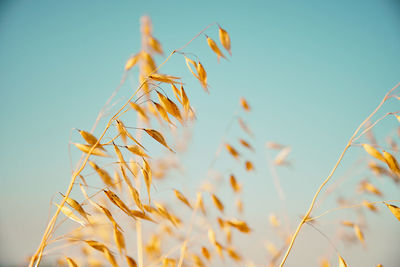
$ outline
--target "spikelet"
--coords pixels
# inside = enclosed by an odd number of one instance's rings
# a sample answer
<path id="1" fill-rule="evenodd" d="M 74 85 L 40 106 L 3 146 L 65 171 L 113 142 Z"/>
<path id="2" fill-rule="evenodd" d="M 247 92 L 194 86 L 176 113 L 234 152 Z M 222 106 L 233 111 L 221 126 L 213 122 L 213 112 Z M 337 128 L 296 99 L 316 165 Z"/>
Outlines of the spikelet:
<path id="1" fill-rule="evenodd" d="M 122 179 L 121 181 L 120 176 L 118 172 L 119 171 L 114 170 L 113 183 L 116 189 L 120 192 L 122 191 Z"/>
<path id="2" fill-rule="evenodd" d="M 137 267 L 137 265 L 136 261 L 132 258 L 128 256 L 126 256 L 126 262 L 127 262 L 129 267 Z"/>
<path id="3" fill-rule="evenodd" d="M 181 93 L 179 89 L 173 84 L 171 84 L 171 85 L 174 95 L 179 102 L 181 104 L 182 104 Z M 182 88 L 182 85 L 181 86 Z"/>
<path id="4" fill-rule="evenodd" d="M 74 143 L 73 143 L 78 149 L 85 153 L 89 153 L 89 152 L 92 148 L 92 146 L 84 144 Z M 97 147 L 93 149 L 91 155 L 101 156 L 104 157 L 108 157 L 108 156 L 101 148 Z"/>
<path id="5" fill-rule="evenodd" d="M 176 265 L 176 260 L 171 258 L 164 258 L 162 262 L 162 267 L 175 267 Z"/>
<path id="6" fill-rule="evenodd" d="M 192 207 L 190 203 L 186 197 L 179 191 L 174 189 L 175 190 L 173 190 L 176 197 L 183 203 L 191 209 L 192 209 Z"/>
<path id="7" fill-rule="evenodd" d="M 67 263 L 66 260 L 67 257 L 63 258 L 64 257 L 61 257 L 57 259 L 56 264 L 58 266 L 66 266 Z M 69 266 L 71 266 L 70 264 Z"/>
<path id="8" fill-rule="evenodd" d="M 393 114 L 396 118 L 398 121 L 399 123 L 400 121 L 400 116 L 396 114 Z"/>
<path id="9" fill-rule="evenodd" d="M 165 207 L 158 203 L 154 202 L 157 208 L 157 213 L 163 217 L 167 219 L 175 226 L 179 226 L 181 222 L 180 222 L 179 218 L 178 218 L 169 212 L 168 211 Z"/>
<path id="10" fill-rule="evenodd" d="M 196 204 L 200 209 L 202 211 L 203 215 L 206 215 L 206 211 L 203 200 L 201 192 L 197 192 L 197 197 Z"/>
<path id="11" fill-rule="evenodd" d="M 265 246 L 266 249 L 270 255 L 274 258 L 278 258 L 280 256 L 280 252 L 273 243 L 272 243 L 268 241 L 266 241 Z"/>
<path id="12" fill-rule="evenodd" d="M 210 228 L 209 227 L 208 234 L 208 239 L 210 243 L 210 244 L 214 245 L 216 241 L 216 239 L 215 232 Z"/>
<path id="13" fill-rule="evenodd" d="M 125 145 L 127 145 L 127 137 L 131 139 L 133 141 L 139 146 L 144 149 L 145 149 L 131 134 L 127 131 L 125 126 L 120 120 L 116 120 L 117 126 L 118 131 Z"/>
<path id="14" fill-rule="evenodd" d="M 243 203 L 239 198 L 236 202 L 236 207 L 239 213 L 242 213 L 243 211 Z"/>
<path id="15" fill-rule="evenodd" d="M 383 156 L 386 161 L 386 162 L 388 166 L 392 171 L 398 175 L 400 175 L 400 168 L 398 163 L 394 156 L 393 156 L 389 153 L 385 151 L 383 151 Z"/>
<path id="16" fill-rule="evenodd" d="M 168 123 L 176 127 L 176 126 L 170 119 L 166 111 L 163 106 L 162 106 L 159 104 L 155 102 L 152 103 L 155 105 L 158 112 L 162 119 Z"/>
<path id="17" fill-rule="evenodd" d="M 355 226 L 354 223 L 353 223 L 349 221 L 343 221 L 340 223 L 344 226 L 353 227 Z"/>
<path id="18" fill-rule="evenodd" d="M 149 78 L 156 81 L 166 83 L 172 84 L 177 83 L 179 83 L 179 81 L 176 81 L 180 79 L 180 77 L 177 77 L 169 75 L 156 73 L 152 73 L 154 74 L 149 75 Z"/>
<path id="19" fill-rule="evenodd" d="M 324 260 L 323 258 L 320 262 L 320 267 L 331 267 L 331 266 L 328 260 L 324 258 Z"/>
<path id="20" fill-rule="evenodd" d="M 217 196 L 213 194 L 211 196 L 214 204 L 220 212 L 224 212 L 224 206 Z"/>
<path id="21" fill-rule="evenodd" d="M 291 150 L 291 148 L 289 147 L 285 147 L 279 152 L 274 161 L 274 164 L 280 166 L 278 165 L 282 165 L 287 164 L 286 159 L 289 154 Z"/>
<path id="22" fill-rule="evenodd" d="M 284 148 L 286 146 L 277 143 L 275 142 L 268 142 L 267 141 L 266 146 L 268 149 L 280 150 Z"/>
<path id="23" fill-rule="evenodd" d="M 166 96 L 165 96 L 161 93 L 158 91 L 156 91 L 157 95 L 161 105 L 165 108 L 165 110 L 169 112 L 168 110 L 170 107 L 169 108 L 169 103 Z"/>
<path id="24" fill-rule="evenodd" d="M 93 267 L 101 267 L 103 266 L 103 262 L 95 258 L 89 257 L 91 258 L 88 258 L 87 262 L 88 266 Z"/>
<path id="25" fill-rule="evenodd" d="M 280 225 L 280 223 L 276 215 L 272 213 L 271 215 L 270 213 L 269 220 L 270 224 L 274 227 L 279 227 Z"/>
<path id="26" fill-rule="evenodd" d="M 67 263 L 69 267 L 78 267 L 78 265 L 75 261 L 68 257 L 65 258 Z"/>
<path id="27" fill-rule="evenodd" d="M 136 161 L 131 158 L 129 162 L 129 168 L 131 172 L 132 173 L 133 173 L 135 177 L 138 175 L 139 171 L 139 165 Z"/>
<path id="28" fill-rule="evenodd" d="M 244 110 L 248 112 L 250 111 L 250 107 L 248 103 L 244 97 L 241 97 L 240 100 L 240 104 Z"/>
<path id="29" fill-rule="evenodd" d="M 362 144 L 363 147 L 366 152 L 375 158 L 382 161 L 386 163 L 386 161 L 385 159 L 379 151 L 372 146 L 368 144 Z"/>
<path id="30" fill-rule="evenodd" d="M 111 213 L 108 209 L 103 206 L 99 204 L 96 205 L 100 208 L 100 209 L 113 224 L 113 225 L 117 227 L 121 230 L 121 228 L 118 224 L 113 217 Z"/>
<path id="31" fill-rule="evenodd" d="M 113 225 L 114 235 L 114 240 L 116 244 L 120 254 L 122 254 L 122 251 L 126 252 L 125 240 L 124 237 L 116 224 Z"/>
<path id="32" fill-rule="evenodd" d="M 400 208 L 394 205 L 389 204 L 385 203 L 385 204 L 396 218 L 400 221 Z"/>
<path id="33" fill-rule="evenodd" d="M 168 103 L 167 108 L 167 112 L 169 113 L 178 120 L 182 125 L 183 121 L 182 116 L 178 107 L 171 99 L 167 98 Z"/>
<path id="34" fill-rule="evenodd" d="M 148 39 L 148 44 L 156 53 L 163 54 L 162 46 L 161 45 L 159 41 L 152 36 L 149 36 Z"/>
<path id="35" fill-rule="evenodd" d="M 229 34 L 223 29 L 224 28 L 219 27 L 219 37 L 220 41 L 223 46 L 228 52 L 231 56 L 232 55 L 231 50 L 231 43 Z"/>
<path id="36" fill-rule="evenodd" d="M 195 267 L 203 267 L 205 266 L 203 262 L 199 256 L 195 254 L 192 254 L 192 260 Z"/>
<path id="37" fill-rule="evenodd" d="M 364 240 L 364 235 L 359 226 L 358 225 L 354 225 L 353 228 L 355 233 L 357 237 L 360 241 L 363 245 L 365 241 Z"/>
<path id="38" fill-rule="evenodd" d="M 383 195 L 382 192 L 373 185 L 370 183 L 366 181 L 362 181 L 360 184 L 360 188 L 362 191 L 366 191 L 370 193 L 374 194 L 378 196 L 382 196 Z"/>
<path id="39" fill-rule="evenodd" d="M 159 115 L 156 108 L 154 106 L 153 102 L 149 101 L 147 103 L 147 109 L 153 116 L 159 120 Z"/>
<path id="40" fill-rule="evenodd" d="M 250 150 L 254 151 L 254 148 L 246 141 L 242 139 L 239 139 L 240 144 L 244 146 L 246 148 Z"/>
<path id="41" fill-rule="evenodd" d="M 127 144 L 127 133 L 126 129 L 124 125 L 120 120 L 116 120 L 116 126 L 120 136 L 124 144 Z"/>
<path id="42" fill-rule="evenodd" d="M 67 207 L 58 205 L 59 204 L 54 203 L 59 209 L 60 207 L 61 212 L 65 215 L 70 219 L 78 223 L 83 226 L 87 225 L 86 224 L 86 223 L 75 215 L 72 211 L 72 210 Z"/>
<path id="43" fill-rule="evenodd" d="M 174 102 L 162 94 L 160 92 L 156 91 L 159 99 L 160 101 L 160 103 L 165 110 L 179 121 L 182 123 L 182 119 L 179 108 L 177 106 Z"/>
<path id="44" fill-rule="evenodd" d="M 130 180 L 126 174 L 124 167 L 125 166 L 120 165 L 121 172 L 124 180 L 126 184 L 127 184 L 129 189 L 133 188 L 132 184 Z"/>
<path id="45" fill-rule="evenodd" d="M 388 174 L 388 171 L 383 167 L 379 165 L 372 161 L 371 160 L 368 164 L 368 167 L 373 171 L 375 175 L 379 176 L 384 174 Z"/>
<path id="46" fill-rule="evenodd" d="M 226 238 L 226 242 L 229 244 L 233 243 L 232 242 L 232 233 L 231 228 L 228 227 L 224 227 L 223 229 L 225 233 Z"/>
<path id="47" fill-rule="evenodd" d="M 125 175 L 124 168 L 125 166 L 128 170 L 129 169 L 123 156 L 118 146 L 113 143 L 113 147 L 116 154 L 118 158 L 120 167 L 123 174 L 124 175 Z"/>
<path id="48" fill-rule="evenodd" d="M 152 56 L 148 53 L 144 51 L 141 51 L 141 56 L 145 63 L 144 65 L 143 63 L 143 73 L 148 74 L 152 73 L 156 68 L 156 65 L 154 60 Z"/>
<path id="49" fill-rule="evenodd" d="M 139 192 L 132 186 L 128 186 L 129 190 L 134 201 L 137 207 L 143 211 L 144 211 L 144 208 L 142 202 L 141 203 Z"/>
<path id="50" fill-rule="evenodd" d="M 249 172 L 254 170 L 254 164 L 253 166 L 252 162 L 248 161 L 245 162 L 245 167 L 246 171 L 247 171 Z"/>
<path id="51" fill-rule="evenodd" d="M 86 131 L 82 130 L 80 130 L 78 129 L 79 132 L 84 139 L 88 144 L 92 146 L 96 144 L 98 140 L 94 135 Z M 99 144 L 100 145 L 96 146 L 103 150 L 105 149 Z"/>
<path id="52" fill-rule="evenodd" d="M 208 93 L 207 76 L 207 74 L 203 66 L 200 62 L 197 62 L 196 67 L 197 72 L 198 76 L 198 78 L 204 90 Z"/>
<path id="53" fill-rule="evenodd" d="M 152 175 L 150 167 L 147 161 L 143 158 L 143 165 L 142 172 L 146 186 L 148 194 L 149 202 L 150 204 L 150 189 L 152 181 Z"/>
<path id="54" fill-rule="evenodd" d="M 217 221 L 219 226 L 221 229 L 225 228 L 225 224 L 226 225 L 224 220 L 222 218 L 218 217 L 217 216 Z"/>
<path id="55" fill-rule="evenodd" d="M 125 70 L 127 71 L 131 69 L 132 67 L 136 65 L 140 58 L 140 54 L 139 53 L 133 56 L 128 59 L 125 65 Z"/>
<path id="56" fill-rule="evenodd" d="M 132 215 L 137 218 L 149 221 L 156 223 L 154 220 L 142 211 L 136 210 L 131 210 Z"/>
<path id="57" fill-rule="evenodd" d="M 338 254 L 339 266 L 340 267 L 347 267 L 347 265 L 344 259 L 339 255 Z"/>
<path id="58" fill-rule="evenodd" d="M 205 247 L 203 246 L 201 250 L 202 254 L 204 257 L 205 258 L 209 261 L 211 258 L 211 256 L 209 250 Z"/>
<path id="59" fill-rule="evenodd" d="M 114 187 L 113 181 L 112 177 L 108 174 L 108 172 L 98 167 L 94 162 L 90 161 L 88 161 L 89 165 L 95 170 L 100 177 L 104 183 L 105 184 L 109 186 Z"/>
<path id="60" fill-rule="evenodd" d="M 373 204 L 366 200 L 365 200 L 361 203 L 370 210 L 374 212 L 378 211 L 377 210 L 377 207 Z"/>
<path id="61" fill-rule="evenodd" d="M 228 224 L 233 227 L 240 231 L 240 232 L 247 233 L 251 232 L 251 230 L 247 224 L 246 222 L 237 220 L 235 219 L 236 220 L 231 220 L 227 221 Z"/>
<path id="62" fill-rule="evenodd" d="M 242 261 L 242 257 L 232 248 L 227 248 L 226 250 L 228 254 L 234 261 L 238 262 Z"/>
<path id="63" fill-rule="evenodd" d="M 130 146 L 125 146 L 126 150 L 127 149 L 134 154 L 139 156 L 142 157 L 149 157 L 144 151 L 143 149 L 136 145 L 128 145 Z"/>
<path id="64" fill-rule="evenodd" d="M 130 216 L 132 215 L 129 209 L 125 203 L 114 193 L 110 190 L 103 190 L 104 192 L 111 202 L 123 211 L 128 215 Z"/>
<path id="65" fill-rule="evenodd" d="M 146 252 L 152 257 L 153 256 L 159 256 L 160 252 L 160 240 L 157 235 L 155 235 L 153 234 L 150 239 L 148 243 L 145 248 Z"/>
<path id="66" fill-rule="evenodd" d="M 188 113 L 190 109 L 190 102 L 183 87 L 184 86 L 181 86 L 180 91 L 181 103 L 184 108 L 184 111 L 185 109 L 186 113 Z"/>
<path id="67" fill-rule="evenodd" d="M 84 240 L 85 243 L 91 247 L 101 252 L 103 252 L 104 249 L 107 249 L 107 247 L 103 244 L 97 241 L 93 240 Z"/>
<path id="68" fill-rule="evenodd" d="M 146 133 L 154 139 L 165 147 L 169 149 L 172 152 L 174 152 L 167 144 L 165 140 L 165 139 L 161 133 L 153 129 L 143 129 Z"/>
<path id="69" fill-rule="evenodd" d="M 241 187 L 239 183 L 237 182 L 235 177 L 234 175 L 230 175 L 230 183 L 232 188 L 235 193 L 239 193 L 241 191 Z"/>
<path id="70" fill-rule="evenodd" d="M 85 218 L 87 222 L 89 222 L 88 215 L 89 215 L 82 207 L 77 201 L 69 197 L 66 198 L 66 202 L 69 205 L 78 212 L 81 216 Z M 65 197 L 61 192 L 60 194 L 65 198 Z"/>
<path id="71" fill-rule="evenodd" d="M 217 56 L 218 61 L 218 63 L 221 57 L 222 57 L 226 59 L 226 58 L 221 51 L 217 45 L 214 40 L 213 41 L 210 37 L 209 38 L 206 34 L 207 42 L 209 46 Z"/>
<path id="72" fill-rule="evenodd" d="M 138 105 L 132 102 L 129 103 L 132 108 L 138 113 L 141 119 L 142 120 L 147 123 L 149 122 L 149 118 L 144 110 L 145 109 L 143 109 Z"/>
<path id="73" fill-rule="evenodd" d="M 235 158 L 238 159 L 239 155 L 239 154 L 236 149 L 231 146 L 231 145 L 227 143 L 226 142 L 225 147 L 230 154 Z"/>
<path id="74" fill-rule="evenodd" d="M 116 260 L 113 254 L 111 253 L 109 249 L 105 247 L 103 250 L 103 253 L 106 259 L 110 262 L 113 267 L 118 267 L 118 265 Z"/>
<path id="75" fill-rule="evenodd" d="M 223 259 L 223 249 L 224 249 L 222 245 L 218 242 L 215 242 L 214 245 L 218 254 L 219 254 L 220 258 Z"/>
<path id="76" fill-rule="evenodd" d="M 194 72 L 191 66 L 192 65 L 196 70 L 197 72 L 197 63 L 191 59 L 185 56 L 185 61 L 187 66 L 189 70 L 196 78 L 200 80 L 199 76 Z"/>

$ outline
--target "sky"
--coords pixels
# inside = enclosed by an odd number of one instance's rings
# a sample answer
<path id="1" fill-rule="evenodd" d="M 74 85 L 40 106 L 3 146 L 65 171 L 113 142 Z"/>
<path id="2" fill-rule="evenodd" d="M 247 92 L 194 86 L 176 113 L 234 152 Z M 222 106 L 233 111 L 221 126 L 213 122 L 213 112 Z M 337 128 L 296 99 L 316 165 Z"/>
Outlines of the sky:
<path id="1" fill-rule="evenodd" d="M 202 35 L 188 46 L 184 51 L 195 53 L 205 64 L 210 85 L 210 94 L 206 94 L 187 71 L 182 57 L 173 57 L 162 70 L 166 73 L 177 73 L 187 76 L 187 91 L 198 117 L 188 152 L 182 158 L 194 179 L 200 179 L 223 138 L 233 140 L 241 136 L 237 126 L 225 135 L 225 130 L 238 108 L 239 97 L 245 96 L 252 108 L 252 113 L 243 115 L 257 136 L 253 141 L 259 155 L 254 160 L 259 171 L 247 178 L 248 190 L 244 192 L 249 201 L 249 217 L 257 220 L 259 213 L 256 207 L 261 197 L 266 205 L 262 218 L 280 205 L 266 166 L 265 142 L 274 141 L 292 146 L 292 167 L 279 170 L 286 197 L 286 205 L 294 227 L 296 218 L 305 211 L 315 190 L 331 169 L 354 130 L 378 104 L 388 90 L 400 82 L 398 63 L 400 58 L 400 3 L 396 1 L 283 1 L 136 1 L 73 1 L 17 0 L 0 2 L 0 118 L 2 125 L 0 135 L 1 182 L 0 193 L 0 262 L 6 265 L 20 264 L 25 256 L 33 251 L 38 244 L 46 223 L 50 199 L 57 192 L 64 191 L 69 181 L 70 163 L 68 148 L 69 139 L 79 140 L 77 135 L 71 132 L 71 128 L 90 129 L 100 109 L 119 83 L 126 60 L 140 49 L 139 18 L 146 13 L 151 17 L 156 38 L 162 43 L 166 54 L 186 43 L 209 24 L 217 22 L 231 35 L 233 57 L 218 63 Z M 370 239 L 376 241 L 366 252 L 375 256 L 365 259 L 361 257 L 366 251 L 354 248 L 346 253 L 354 253 L 354 266 L 380 261 L 385 266 L 394 266 L 400 261 L 394 248 L 399 247 L 399 225 L 382 209 L 383 216 L 371 216 Z M 378 125 L 376 133 L 381 143 L 388 134 L 392 135 L 399 122 L 390 117 Z M 337 170 L 344 173 L 363 151 L 355 146 L 345 158 L 344 168 Z M 378 184 L 387 192 L 384 199 L 396 199 L 400 189 L 380 180 Z M 339 194 L 355 194 L 354 187 L 363 176 L 358 176 L 341 186 Z M 379 115 L 398 110 L 398 102 L 390 101 Z M 120 101 L 135 87 L 135 80 L 130 80 L 121 93 Z M 216 25 L 205 32 L 214 39 L 218 38 Z M 326 242 L 311 230 L 306 230 L 318 242 Z M 229 162 L 219 162 L 216 167 L 224 168 Z M 297 266 L 290 258 L 287 266 Z M 307 240 L 299 239 L 299 247 Z"/>

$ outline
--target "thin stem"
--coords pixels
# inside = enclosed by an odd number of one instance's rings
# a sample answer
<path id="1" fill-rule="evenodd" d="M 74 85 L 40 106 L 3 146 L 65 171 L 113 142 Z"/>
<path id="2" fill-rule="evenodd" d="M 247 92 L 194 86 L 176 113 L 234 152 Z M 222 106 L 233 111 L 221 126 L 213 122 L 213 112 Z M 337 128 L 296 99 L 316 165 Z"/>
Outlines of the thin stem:
<path id="1" fill-rule="evenodd" d="M 386 117 L 390 115 L 398 113 L 399 112 L 390 112 L 392 113 L 387 113 L 383 116 L 377 120 L 371 125 L 365 129 L 361 134 L 360 132 L 360 135 L 354 138 L 353 141 L 356 141 L 357 140 L 363 135 L 374 127 L 375 125 Z"/>
<path id="2" fill-rule="evenodd" d="M 330 244 L 335 250 L 337 253 L 338 254 L 339 254 L 338 250 L 334 244 L 330 239 L 329 237 L 316 227 L 310 223 L 309 222 L 305 222 L 307 223 L 307 225 L 311 226 L 311 227 L 322 235 Z"/>
<path id="3" fill-rule="evenodd" d="M 345 154 L 352 144 L 353 140 L 360 130 L 381 107 L 385 103 L 389 96 L 394 90 L 400 86 L 400 83 L 399 83 L 394 87 L 385 95 L 383 99 L 373 112 L 360 124 L 351 137 L 333 168 L 327 178 L 323 182 L 317 190 L 313 198 L 306 214 L 302 219 L 297 228 L 292 238 L 288 248 L 280 264 L 280 267 L 284 266 L 288 256 L 299 233 L 303 225 L 309 217 L 314 207 L 317 198 L 319 194 L 323 188 L 329 181 L 335 172 L 342 160 Z"/>
<path id="4" fill-rule="evenodd" d="M 363 203 L 358 203 L 360 204 L 356 204 L 349 206 L 339 207 L 331 209 L 328 210 L 317 216 L 313 217 L 307 219 L 306 222 L 313 221 L 330 213 L 334 211 L 346 209 L 350 209 L 365 206 L 365 204 Z M 400 200 L 385 200 L 386 201 L 367 202 L 370 204 L 378 204 L 388 202 L 400 202 Z"/>

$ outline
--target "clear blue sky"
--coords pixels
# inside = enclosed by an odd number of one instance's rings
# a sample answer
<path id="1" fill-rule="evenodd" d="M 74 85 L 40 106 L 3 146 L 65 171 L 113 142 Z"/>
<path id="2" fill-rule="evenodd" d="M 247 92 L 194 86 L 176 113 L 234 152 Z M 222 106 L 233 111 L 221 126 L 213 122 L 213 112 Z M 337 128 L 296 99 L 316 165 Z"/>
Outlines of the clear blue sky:
<path id="1" fill-rule="evenodd" d="M 388 90 L 400 81 L 400 2 L 396 1 L 285 1 L 72 1 L 21 1 L 0 2 L 0 82 L 1 94 L 0 117 L 2 124 L 0 139 L 1 178 L 0 199 L 0 257 L 4 262 L 17 263 L 37 245 L 46 222 L 49 200 L 53 193 L 64 191 L 69 180 L 68 142 L 71 128 L 89 129 L 93 123 L 97 113 L 119 82 L 126 59 L 140 49 L 139 30 L 139 17 L 148 13 L 153 21 L 155 35 L 162 43 L 167 52 L 183 45 L 208 24 L 218 22 L 231 34 L 233 57 L 227 62 L 217 63 L 215 57 L 209 50 L 203 37 L 193 42 L 187 51 L 196 53 L 206 64 L 212 94 L 206 95 L 195 81 L 185 72 L 193 86 L 187 89 L 199 117 L 188 163 L 193 172 L 204 170 L 222 137 L 226 126 L 237 108 L 239 96 L 246 96 L 254 110 L 247 120 L 257 135 L 258 160 L 259 166 L 265 164 L 264 143 L 270 140 L 292 145 L 294 169 L 282 171 L 287 179 L 283 181 L 291 217 L 295 219 L 303 213 L 322 177 L 326 176 L 354 129 L 373 109 Z M 260 172 L 249 178 L 249 203 L 256 203 L 256 195 L 263 195 L 268 203 L 276 203 L 277 198 L 266 170 L 263 175 L 260 166 Z M 377 244 L 375 260 L 380 259 L 384 266 L 392 266 L 399 259 L 392 247 Z M 391 230 L 383 233 L 384 240 L 375 234 L 377 242 L 388 242 L 398 249 L 400 242 L 391 237 L 399 234 L 399 225 L 387 223 L 384 227 Z M 396 121 L 391 119 L 378 128 L 381 140 L 396 127 Z M 185 67 L 182 58 L 173 58 L 164 69 L 178 72 Z M 382 187 L 387 186 L 388 198 L 392 199 L 399 195 L 399 191 L 382 182 Z M 384 111 L 397 111 L 399 104 L 394 102 Z M 359 151 L 355 150 L 346 164 L 350 165 Z M 215 27 L 206 33 L 217 38 Z M 232 138 L 239 137 L 238 132 L 229 133 Z M 364 251 L 354 250 L 355 255 L 363 255 Z M 374 231 L 378 233 L 382 229 L 375 226 Z M 256 216 L 255 208 L 249 215 Z M 270 207 L 265 214 L 275 209 Z M 368 253 L 375 253 L 371 247 Z M 354 192 L 353 186 L 348 192 Z"/>

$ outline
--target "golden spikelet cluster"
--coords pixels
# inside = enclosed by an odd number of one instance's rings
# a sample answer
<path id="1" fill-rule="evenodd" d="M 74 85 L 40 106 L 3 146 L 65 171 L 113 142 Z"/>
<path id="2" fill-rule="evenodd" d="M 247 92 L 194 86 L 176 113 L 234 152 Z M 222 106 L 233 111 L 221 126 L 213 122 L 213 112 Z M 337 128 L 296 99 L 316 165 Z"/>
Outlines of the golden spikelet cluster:
<path id="1" fill-rule="evenodd" d="M 244 118 L 252 114 L 253 108 L 243 96 L 239 100 L 239 109 L 233 120 L 238 128 L 235 139 L 225 136 L 218 149 L 216 157 L 225 157 L 226 161 L 232 163 L 232 168 L 221 172 L 213 169 L 221 179 L 217 181 L 210 175 L 206 175 L 204 184 L 197 189 L 186 188 L 186 184 L 176 183 L 175 187 L 165 188 L 163 181 L 184 170 L 177 155 L 182 151 L 172 137 L 181 139 L 179 130 L 188 128 L 196 117 L 190 100 L 191 86 L 184 83 L 183 77 L 159 72 L 171 56 L 181 56 L 185 61 L 185 66 L 205 91 L 209 90 L 208 77 L 204 65 L 197 56 L 184 52 L 183 48 L 173 51 L 161 64 L 157 64 L 157 56 L 163 55 L 164 50 L 159 40 L 154 37 L 150 19 L 143 16 L 141 25 L 142 39 L 142 50 L 128 58 L 125 64 L 125 75 L 130 75 L 138 68 L 138 87 L 107 123 L 103 132 L 97 135 L 85 130 L 77 130 L 80 142 L 70 142 L 84 154 L 73 173 L 69 188 L 54 201 L 55 214 L 50 220 L 38 249 L 30 259 L 30 266 L 38 266 L 49 250 L 62 250 L 56 264 L 70 267 L 83 266 L 178 266 L 217 266 L 221 265 L 256 266 L 247 255 L 243 240 L 249 239 L 253 243 L 258 230 L 245 217 L 244 210 L 246 187 L 246 177 L 259 173 L 261 167 L 255 157 L 260 150 L 253 132 Z M 308 224 L 328 239 L 332 238 L 318 229 L 319 218 L 337 209 L 355 209 L 375 214 L 379 212 L 379 204 L 385 204 L 388 212 L 400 221 L 400 208 L 389 201 L 383 201 L 384 191 L 370 178 L 357 180 L 358 197 L 338 199 L 339 207 L 318 215 L 313 213 L 317 198 L 331 178 L 349 148 L 359 146 L 355 141 L 368 132 L 367 139 L 372 140 L 370 129 L 366 122 L 376 113 L 372 113 L 351 138 L 331 173 L 324 181 L 316 193 L 307 212 L 301 218 L 297 230 L 291 226 L 284 211 L 271 212 L 266 223 L 277 237 L 274 241 L 264 238 L 266 256 L 260 266 L 283 266 L 303 225 Z M 397 184 L 400 180 L 400 169 L 397 159 L 399 150 L 393 138 L 388 141 L 391 149 L 384 150 L 374 142 L 360 144 L 368 156 L 368 167 L 377 177 L 388 176 Z M 275 189 L 283 202 L 285 196 L 277 172 L 292 166 L 292 147 L 275 142 L 267 142 L 267 151 L 276 154 L 268 165 L 274 180 Z M 339 240 L 344 243 L 353 242 L 366 247 L 369 240 L 365 214 L 358 212 L 357 220 L 345 218 L 334 224 L 343 233 Z M 218 39 L 205 35 L 205 42 L 216 56 L 218 62 L 231 56 L 231 40 L 227 31 L 218 25 Z M 72 225 L 73 231 L 56 237 L 58 216 Z M 320 266 L 326 267 L 331 266 L 329 255 L 316 255 Z M 338 252 L 336 260 L 341 267 L 346 267 L 347 263 Z M 340 185 L 334 183 L 325 191 L 327 196 Z M 256 211 L 264 214 L 266 204 L 260 204 Z M 161 151 L 162 155 L 157 156 L 154 150 Z M 370 202 L 369 197 L 381 199 Z M 50 247 L 59 242 L 65 245 Z M 388 94 L 379 107 L 388 99 Z M 362 126 L 368 129 L 361 133 Z M 275 208 L 276 204 L 268 204 Z"/>

